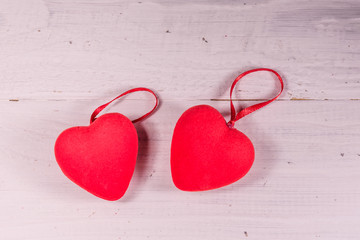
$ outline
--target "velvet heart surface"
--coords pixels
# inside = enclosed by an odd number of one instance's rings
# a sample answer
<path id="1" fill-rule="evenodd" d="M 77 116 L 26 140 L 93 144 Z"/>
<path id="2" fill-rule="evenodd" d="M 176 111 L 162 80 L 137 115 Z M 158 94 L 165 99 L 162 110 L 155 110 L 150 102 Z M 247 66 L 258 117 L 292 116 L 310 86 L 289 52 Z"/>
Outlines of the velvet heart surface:
<path id="1" fill-rule="evenodd" d="M 246 135 L 227 124 L 223 116 L 213 107 L 206 105 L 199 105 L 191 108 L 184 112 L 178 121 L 175 127 L 171 147 L 171 170 L 173 181 L 177 188 L 186 191 L 198 191 L 209 190 L 219 188 L 235 182 L 244 176 L 250 169 L 254 161 L 254 148 L 252 143 Z"/>
<path id="2" fill-rule="evenodd" d="M 186 191 L 201 191 L 215 189 L 225 186 L 234 182 L 245 176 L 250 169 L 254 161 L 255 153 L 253 145 L 247 136 L 234 128 L 234 123 L 247 115 L 269 104 L 277 99 L 281 94 L 284 88 L 284 84 L 280 75 L 274 70 L 267 68 L 259 68 L 246 71 L 239 75 L 232 84 L 230 90 L 230 103 L 231 117 L 228 124 L 218 111 L 212 107 L 207 105 L 201 105 L 193 107 L 184 112 L 178 121 L 175 127 L 171 147 L 171 171 L 174 184 L 180 189 Z M 232 93 L 238 81 L 247 75 L 253 73 L 261 71 L 269 72 L 276 76 L 280 83 L 280 90 L 274 98 L 245 108 L 237 112 L 233 103 L 232 97 Z"/>
<path id="3" fill-rule="evenodd" d="M 55 145 L 55 157 L 63 173 L 72 181 L 87 191 L 94 195 L 104 199 L 113 201 L 121 198 L 127 190 L 135 168 L 138 149 L 138 139 L 136 130 L 133 124 L 128 118 L 121 114 L 117 113 L 109 113 L 101 116 L 91 123 L 90 126 L 82 126 L 69 128 L 62 132 L 57 139 Z"/>

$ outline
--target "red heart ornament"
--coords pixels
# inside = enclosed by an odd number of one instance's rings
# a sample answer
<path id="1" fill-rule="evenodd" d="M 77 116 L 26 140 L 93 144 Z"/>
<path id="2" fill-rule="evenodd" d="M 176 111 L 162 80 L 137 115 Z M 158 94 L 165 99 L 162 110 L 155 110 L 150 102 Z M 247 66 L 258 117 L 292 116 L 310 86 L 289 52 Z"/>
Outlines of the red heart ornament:
<path id="1" fill-rule="evenodd" d="M 92 114 L 89 126 L 72 127 L 62 132 L 57 139 L 55 145 L 55 156 L 58 164 L 63 172 L 69 179 L 87 191 L 98 197 L 111 201 L 120 199 L 125 193 L 128 187 L 134 171 L 135 167 L 138 150 L 138 138 L 136 130 L 133 124 L 147 117 L 155 110 L 158 105 L 158 99 L 154 92 L 146 88 L 134 88 L 120 95 L 111 101 L 97 108 Z M 137 91 L 146 91 L 152 93 L 156 99 L 156 103 L 153 109 L 143 116 L 131 122 L 128 118 L 121 114 L 117 113 L 109 113 L 96 118 L 99 113 L 112 102 L 117 99 L 128 94 Z"/>
<path id="2" fill-rule="evenodd" d="M 136 162 L 138 147 L 138 139 L 136 129 L 130 120 L 126 117 L 118 113 L 110 113 L 101 116 L 94 122 L 90 126 L 76 127 L 69 128 L 60 134 L 55 144 L 55 153 L 56 159 L 62 171 L 68 178 L 81 187 L 91 193 L 101 198 L 108 200 L 116 200 L 122 197 L 127 189 L 133 174 Z"/>
<path id="3" fill-rule="evenodd" d="M 234 182 L 245 176 L 250 169 L 254 161 L 255 152 L 253 145 L 247 136 L 234 128 L 234 123 L 241 118 L 261 108 L 270 103 L 280 96 L 283 90 L 283 82 L 279 74 L 271 69 L 261 68 L 247 71 L 238 76 L 234 81 L 230 90 L 230 97 L 231 119 L 227 124 L 223 117 L 217 110 L 210 106 L 206 105 L 201 105 L 193 107 L 184 112 L 178 121 L 175 127 L 171 147 L 171 170 L 173 182 L 177 188 L 186 191 L 199 191 L 215 189 L 225 186 Z M 281 89 L 277 96 L 267 101 L 253 105 L 240 111 L 236 114 L 235 108 L 232 101 L 232 92 L 237 82 L 243 77 L 249 74 L 258 71 L 267 71 L 275 74 L 279 80 L 281 85 Z"/>
<path id="4" fill-rule="evenodd" d="M 254 160 L 254 149 L 253 145 L 247 136 L 234 128 L 228 126 L 224 118 L 217 110 L 210 106 L 206 105 L 200 105 L 191 108 L 184 112 L 178 121 L 174 130 L 171 151 L 171 165 L 173 182 L 179 189 L 187 191 L 198 191 L 214 189 L 233 183 L 243 177 L 250 169 Z"/>

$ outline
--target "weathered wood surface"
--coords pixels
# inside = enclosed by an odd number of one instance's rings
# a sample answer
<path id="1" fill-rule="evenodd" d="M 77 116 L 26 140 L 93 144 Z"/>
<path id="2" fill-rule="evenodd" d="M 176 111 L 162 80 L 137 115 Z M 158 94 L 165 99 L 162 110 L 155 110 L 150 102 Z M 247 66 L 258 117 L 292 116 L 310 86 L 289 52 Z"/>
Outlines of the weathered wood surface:
<path id="1" fill-rule="evenodd" d="M 0 147 L 0 239 L 262 239 L 358 239 L 360 235 L 360 46 L 360 1 L 229 1 L 88 1 L 0 1 Z M 208 104 L 214 106 L 229 119 L 229 86 L 238 73 L 254 67 L 269 67 L 278 70 L 285 78 L 287 88 L 279 100 L 237 122 L 236 127 L 250 137 L 256 147 L 256 158 L 253 168 L 245 178 L 230 186 L 214 191 L 195 193 L 182 192 L 175 188 L 171 180 L 169 159 L 172 132 L 178 118 L 187 108 L 199 104 Z M 158 93 L 161 99 L 161 106 L 151 117 L 136 125 L 140 140 L 139 156 L 134 177 L 124 198 L 114 203 L 98 199 L 77 187 L 63 176 L 56 163 L 53 152 L 54 141 L 62 130 L 71 126 L 88 124 L 91 113 L 98 106 L 127 89 L 140 86 L 150 87 Z M 237 87 L 236 98 L 250 101 L 238 101 L 237 106 L 246 106 L 272 96 L 278 86 L 269 74 L 262 73 L 244 79 Z M 153 101 L 150 95 L 136 93 L 111 106 L 110 111 L 119 111 L 133 119 L 151 108 Z"/>

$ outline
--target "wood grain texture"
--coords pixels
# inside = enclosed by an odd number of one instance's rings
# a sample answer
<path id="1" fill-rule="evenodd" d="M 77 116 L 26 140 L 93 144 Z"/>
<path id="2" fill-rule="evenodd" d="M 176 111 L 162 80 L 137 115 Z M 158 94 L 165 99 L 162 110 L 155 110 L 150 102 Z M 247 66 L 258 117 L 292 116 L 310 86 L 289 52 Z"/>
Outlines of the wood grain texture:
<path id="1" fill-rule="evenodd" d="M 234 1 L 192 1 L 188 3 L 161 1 L 92 1 L 4 1 L 0 10 L 0 54 L 7 59 L 0 63 L 2 86 L 0 93 L 2 99 L 18 98 L 31 99 L 93 99 L 117 86 L 133 86 L 144 85 L 158 90 L 164 99 L 192 99 L 227 98 L 228 85 L 238 73 L 251 67 L 270 67 L 280 71 L 287 79 L 287 91 L 281 98 L 338 99 L 358 99 L 360 90 L 359 77 L 359 55 L 360 5 L 357 0 L 340 2 L 308 1 L 297 1 L 293 4 L 286 1 L 258 1 L 249 3 Z M 241 86 L 242 98 L 262 98 L 265 91 L 273 88 L 268 81 L 258 78 L 247 81 Z"/>
<path id="2" fill-rule="evenodd" d="M 296 239 L 358 239 L 360 215 L 360 67 L 360 4 L 358 0 L 336 1 L 308 1 L 260 0 L 248 2 L 227 0 L 223 1 L 196 0 L 190 2 L 157 0 L 147 1 L 109 0 L 11 1 L 0 0 L 0 116 L 0 239 L 194 239 Z M 247 176 L 234 184 L 218 190 L 196 193 L 181 192 L 173 186 L 170 173 L 170 147 L 173 128 L 180 115 L 189 107 L 200 104 L 208 104 L 217 108 L 228 120 L 230 111 L 228 99 L 230 85 L 237 74 L 252 67 L 269 67 L 279 71 L 285 78 L 286 88 L 280 100 L 240 120 L 235 126 L 253 141 L 256 151 L 255 163 Z M 135 125 L 139 135 L 139 155 L 134 177 L 124 198 L 115 202 L 108 202 L 94 197 L 71 183 L 61 172 L 55 161 L 53 150 L 55 139 L 61 131 L 68 127 L 88 124 L 93 109 L 129 88 L 141 86 L 153 88 L 162 99 L 159 109 L 149 118 Z M 278 86 L 269 73 L 260 73 L 243 79 L 236 88 L 237 107 L 247 106 L 274 95 Z M 145 93 L 135 93 L 112 105 L 107 111 L 118 111 L 133 119 L 152 108 L 153 98 Z"/>

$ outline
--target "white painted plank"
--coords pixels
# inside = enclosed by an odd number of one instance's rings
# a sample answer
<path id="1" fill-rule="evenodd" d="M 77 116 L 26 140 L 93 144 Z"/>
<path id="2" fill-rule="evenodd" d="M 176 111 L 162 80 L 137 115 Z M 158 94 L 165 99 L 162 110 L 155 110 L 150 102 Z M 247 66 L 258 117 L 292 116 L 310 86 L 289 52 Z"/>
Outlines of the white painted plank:
<path id="1" fill-rule="evenodd" d="M 306 1 L 260 0 L 248 2 L 195 0 L 190 2 L 178 1 L 77 0 L 73 1 L 34 0 L 22 1 L 0 0 L 0 115 L 0 239 L 240 239 L 358 239 L 360 215 L 360 188 L 358 182 L 360 175 L 360 114 L 359 105 L 360 79 L 359 69 L 360 5 L 357 0 L 337 1 Z M 210 104 L 229 117 L 229 101 L 208 101 L 228 99 L 228 90 L 234 78 L 241 72 L 254 67 L 272 67 L 284 75 L 286 88 L 279 101 L 239 121 L 236 126 L 251 138 L 256 148 L 256 161 L 250 173 L 242 180 L 232 185 L 218 190 L 199 193 L 187 193 L 177 190 L 172 184 L 169 166 L 169 155 L 172 131 L 178 118 L 185 109 L 197 104 Z M 63 176 L 54 159 L 53 144 L 58 134 L 67 127 L 87 124 L 93 109 L 127 89 L 139 86 L 151 87 L 160 95 L 162 105 L 152 117 L 136 125 L 140 136 L 140 152 L 134 177 L 124 198 L 116 202 L 107 202 L 96 198 L 77 187 Z M 237 88 L 236 98 L 259 99 L 272 97 L 278 86 L 268 73 L 244 79 Z M 109 110 L 122 112 L 133 119 L 151 108 L 153 101 L 148 94 L 136 93 L 118 102 Z M 244 106 L 255 102 L 237 102 Z M 286 101 L 290 100 L 314 99 L 310 101 Z M 14 103 L 8 99 L 21 99 Z"/>
<path id="2" fill-rule="evenodd" d="M 1 99 L 97 99 L 113 89 L 142 86 L 151 87 L 159 92 L 164 99 L 228 99 L 228 89 L 233 79 L 242 71 L 255 67 L 269 67 L 278 70 L 286 79 L 287 92 L 282 99 L 359 99 L 360 88 L 359 77 L 360 48 L 358 44 L 360 38 L 359 1 L 300 1 L 292 2 L 280 0 L 247 2 L 229 1 L 117 1 L 113 0 L 99 1 L 54 1 L 50 0 L 12 1 L 2 0 L 0 10 L 0 63 Z M 242 92 L 237 97 L 247 99 L 267 98 L 274 85 L 268 75 L 259 75 L 255 78 L 243 81 L 237 90 Z"/>
<path id="3" fill-rule="evenodd" d="M 0 132 L 0 203 L 0 239 L 112 239 L 296 239 L 357 239 L 360 233 L 358 226 L 360 211 L 360 188 L 358 182 L 360 175 L 360 114 L 357 101 L 278 101 L 240 120 L 236 126 L 251 138 L 256 148 L 256 158 L 254 166 L 248 175 L 237 183 L 218 190 L 198 193 L 187 193 L 176 189 L 172 184 L 169 166 L 169 155 L 172 130 L 180 114 L 189 107 L 199 104 L 210 104 L 225 114 L 229 113 L 228 101 L 165 101 L 154 115 L 137 125 L 140 137 L 140 153 L 134 178 L 124 198 L 116 202 L 109 202 L 96 198 L 77 187 L 63 176 L 54 159 L 53 144 L 58 134 L 67 127 L 78 125 L 87 125 L 92 110 L 103 102 L 91 101 L 34 101 L 0 102 Z M 136 100 L 122 101 L 109 111 L 119 111 L 133 118 L 151 107 L 150 95 L 145 101 Z"/>

